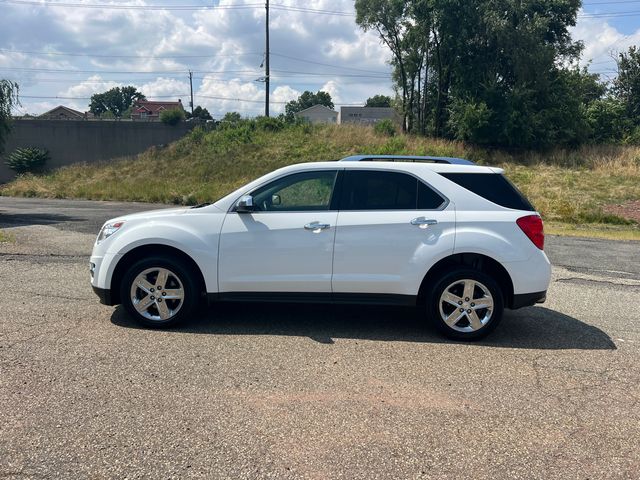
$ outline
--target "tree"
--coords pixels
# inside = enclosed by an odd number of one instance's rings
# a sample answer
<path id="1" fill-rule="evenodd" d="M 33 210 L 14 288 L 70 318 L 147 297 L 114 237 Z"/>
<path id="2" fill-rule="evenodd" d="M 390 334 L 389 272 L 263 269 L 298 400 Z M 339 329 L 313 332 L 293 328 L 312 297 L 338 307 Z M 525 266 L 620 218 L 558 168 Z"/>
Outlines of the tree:
<path id="1" fill-rule="evenodd" d="M 366 100 L 365 107 L 391 107 L 391 103 L 392 101 L 391 97 L 383 95 L 377 95 L 372 96 Z"/>
<path id="2" fill-rule="evenodd" d="M 175 125 L 184 120 L 185 118 L 185 112 L 179 108 L 164 110 L 160 113 L 160 122 L 170 125 Z"/>
<path id="3" fill-rule="evenodd" d="M 232 124 L 236 124 L 240 122 L 242 118 L 240 113 L 236 112 L 226 112 L 221 121 L 227 123 Z"/>
<path id="4" fill-rule="evenodd" d="M 316 105 L 323 105 L 333 110 L 334 106 L 331 96 L 328 92 L 320 91 L 314 93 L 310 91 L 305 91 L 299 96 L 297 100 L 292 100 L 285 105 L 285 118 L 290 122 L 294 120 L 294 114 L 301 111 Z"/>
<path id="5" fill-rule="evenodd" d="M 405 130 L 442 137 L 471 139 L 493 145 L 528 147 L 543 147 L 557 141 L 572 143 L 584 136 L 586 122 L 583 105 L 567 89 L 576 82 L 576 74 L 564 66 L 577 59 L 583 45 L 571 39 L 569 28 L 575 24 L 581 0 L 555 0 L 551 3 L 532 0 L 356 0 L 356 21 L 362 29 L 375 31 L 392 52 L 393 82 L 400 98 Z"/>
<path id="6" fill-rule="evenodd" d="M 201 106 L 198 106 L 194 108 L 193 115 L 189 112 L 185 112 L 186 118 L 191 118 L 203 120 L 212 120 L 213 118 L 206 108 L 202 108 Z"/>
<path id="7" fill-rule="evenodd" d="M 613 83 L 612 91 L 616 98 L 624 104 L 628 118 L 635 125 L 640 125 L 640 50 L 635 46 L 631 46 L 626 53 L 620 53 L 618 60 L 618 74 Z"/>
<path id="8" fill-rule="evenodd" d="M 134 101 L 143 100 L 147 98 L 133 86 L 128 86 L 124 87 L 115 87 L 105 92 L 92 95 L 90 100 L 89 111 L 95 115 L 99 116 L 106 112 L 111 112 L 115 117 L 120 118 L 128 108 L 132 106 Z"/>
<path id="9" fill-rule="evenodd" d="M 11 128 L 11 111 L 14 105 L 19 105 L 18 92 L 19 94 L 19 88 L 18 84 L 8 80 L 0 79 L 0 154 L 3 151 L 6 138 Z"/>

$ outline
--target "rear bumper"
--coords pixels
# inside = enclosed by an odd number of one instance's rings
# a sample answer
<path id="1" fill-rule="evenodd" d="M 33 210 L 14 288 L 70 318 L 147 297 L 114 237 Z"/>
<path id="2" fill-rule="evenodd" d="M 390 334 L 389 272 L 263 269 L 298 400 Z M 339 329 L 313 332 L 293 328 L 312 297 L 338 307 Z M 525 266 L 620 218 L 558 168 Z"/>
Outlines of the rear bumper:
<path id="1" fill-rule="evenodd" d="M 531 306 L 537 303 L 543 303 L 546 299 L 547 291 L 543 291 L 539 292 L 520 294 L 514 294 L 511 304 L 508 308 L 515 309 L 524 307 Z"/>
<path id="2" fill-rule="evenodd" d="M 114 305 L 112 296 L 111 291 L 110 289 L 104 289 L 94 286 L 92 286 L 94 292 L 99 298 L 101 304 L 107 305 L 111 306 Z"/>

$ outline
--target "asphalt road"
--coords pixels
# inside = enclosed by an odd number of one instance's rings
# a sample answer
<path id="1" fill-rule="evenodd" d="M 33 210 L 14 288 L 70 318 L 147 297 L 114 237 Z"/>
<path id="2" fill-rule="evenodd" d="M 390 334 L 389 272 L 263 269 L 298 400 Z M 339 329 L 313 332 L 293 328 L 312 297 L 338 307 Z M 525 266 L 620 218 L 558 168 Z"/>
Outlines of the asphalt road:
<path id="1" fill-rule="evenodd" d="M 507 313 L 500 328 L 482 343 L 466 344 L 444 340 L 412 309 L 317 306 L 229 305 L 204 312 L 180 329 L 165 331 L 144 330 L 131 323 L 121 309 L 99 305 L 88 283 L 87 258 L 99 226 L 109 217 L 149 208 L 144 204 L 0 198 L 0 224 L 15 240 L 0 245 L 0 478 L 439 478 L 594 478 L 640 478 L 640 313 L 640 247 L 637 243 L 548 237 L 546 248 L 555 267 L 547 304 Z"/>

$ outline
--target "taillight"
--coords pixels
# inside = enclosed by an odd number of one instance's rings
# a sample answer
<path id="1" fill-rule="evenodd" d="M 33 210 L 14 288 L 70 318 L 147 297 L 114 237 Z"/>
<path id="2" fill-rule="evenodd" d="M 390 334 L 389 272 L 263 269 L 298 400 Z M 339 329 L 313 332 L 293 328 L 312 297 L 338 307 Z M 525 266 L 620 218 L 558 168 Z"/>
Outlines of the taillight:
<path id="1" fill-rule="evenodd" d="M 544 250 L 544 239 L 543 222 L 540 216 L 536 215 L 527 215 L 516 220 L 516 223 L 532 242 L 535 246 L 541 250 Z"/>

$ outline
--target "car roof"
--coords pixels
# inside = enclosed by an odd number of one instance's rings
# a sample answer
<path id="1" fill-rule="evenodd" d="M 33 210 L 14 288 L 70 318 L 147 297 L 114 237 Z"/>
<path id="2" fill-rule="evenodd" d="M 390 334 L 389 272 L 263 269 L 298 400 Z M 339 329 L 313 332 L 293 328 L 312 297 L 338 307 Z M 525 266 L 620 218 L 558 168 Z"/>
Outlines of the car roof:
<path id="1" fill-rule="evenodd" d="M 453 157 L 431 156 L 392 155 L 354 155 L 345 157 L 340 160 L 342 162 L 378 161 L 422 162 L 427 163 L 452 164 L 461 165 L 476 165 L 472 161 L 460 158 Z"/>
<path id="2" fill-rule="evenodd" d="M 333 169 L 337 168 L 342 169 L 371 169 L 394 170 L 418 173 L 425 170 L 441 173 L 503 173 L 503 169 L 494 167 L 464 164 L 447 164 L 441 163 L 377 161 L 347 162 L 337 162 L 313 162 L 296 164 L 277 170 L 280 171 L 294 171 L 311 168 L 325 169 L 329 168 Z"/>

